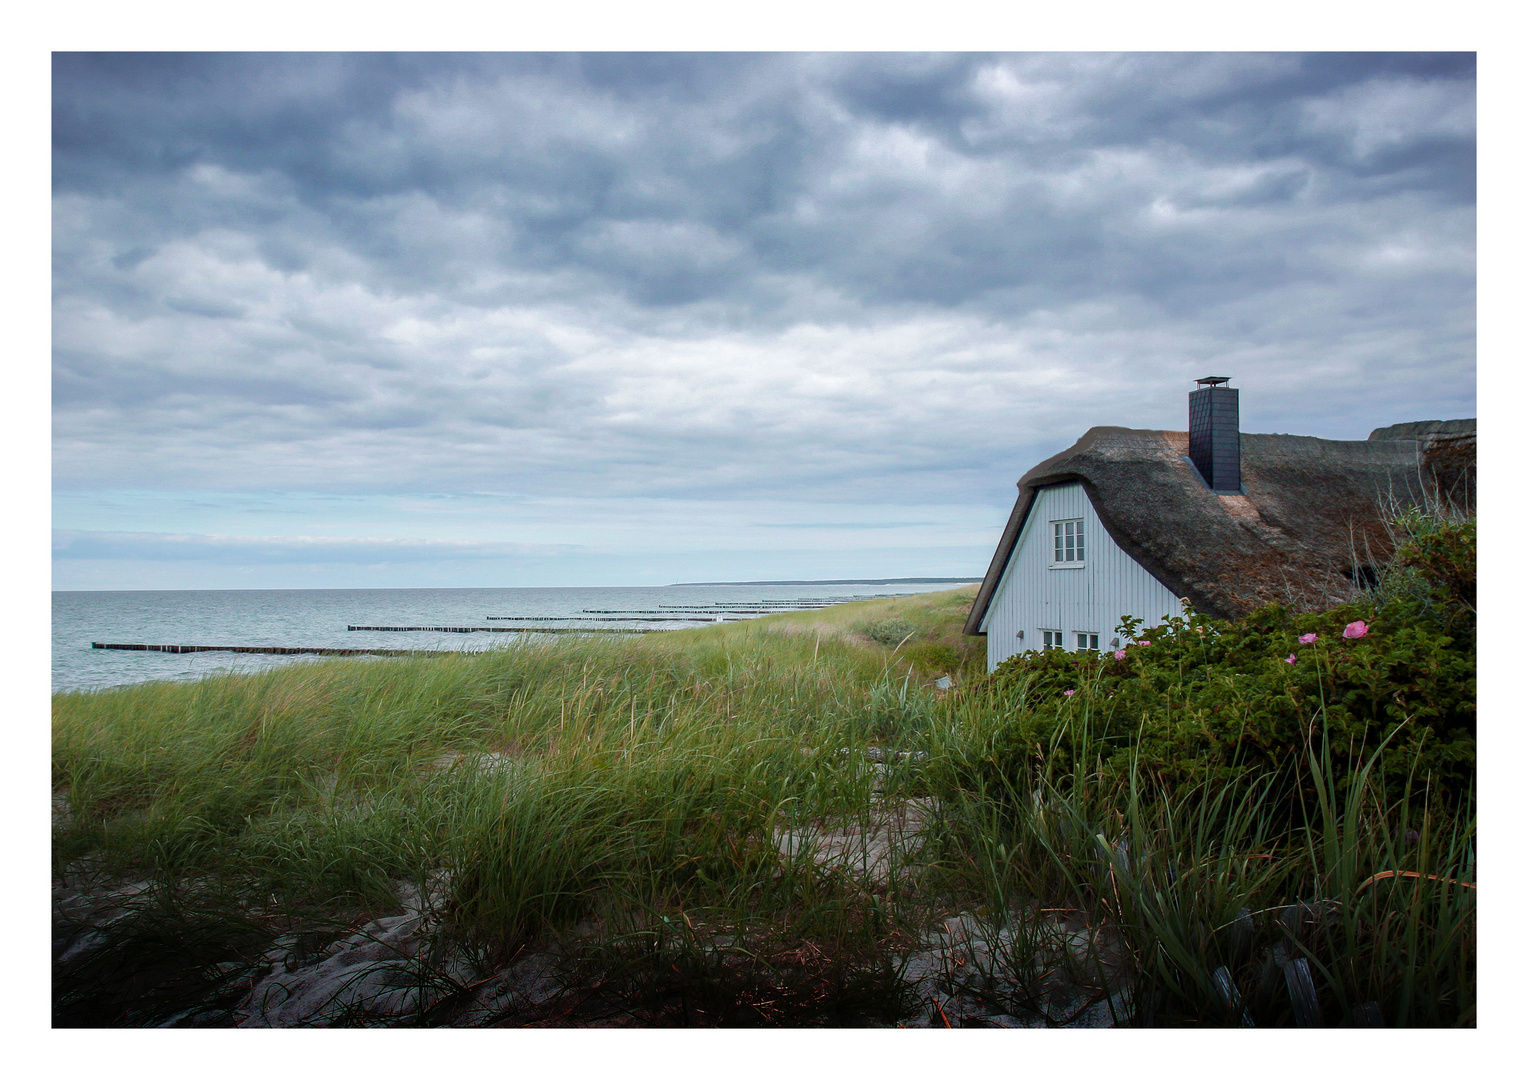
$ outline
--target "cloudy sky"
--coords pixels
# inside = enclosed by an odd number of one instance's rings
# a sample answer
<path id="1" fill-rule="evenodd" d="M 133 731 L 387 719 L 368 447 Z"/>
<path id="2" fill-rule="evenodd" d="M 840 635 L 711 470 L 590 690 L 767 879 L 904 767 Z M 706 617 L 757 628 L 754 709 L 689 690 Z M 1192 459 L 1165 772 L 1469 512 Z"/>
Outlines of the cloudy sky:
<path id="1" fill-rule="evenodd" d="M 873 55 L 55 55 L 53 67 L 53 582 L 56 589 L 657 584 L 685 580 L 977 574 L 984 571 L 1023 470 L 1100 424 L 1183 429 L 1193 377 L 1227 373 L 1242 390 L 1243 428 L 1357 439 L 1390 422 L 1475 415 L 1475 64 L 1470 54 Z"/>

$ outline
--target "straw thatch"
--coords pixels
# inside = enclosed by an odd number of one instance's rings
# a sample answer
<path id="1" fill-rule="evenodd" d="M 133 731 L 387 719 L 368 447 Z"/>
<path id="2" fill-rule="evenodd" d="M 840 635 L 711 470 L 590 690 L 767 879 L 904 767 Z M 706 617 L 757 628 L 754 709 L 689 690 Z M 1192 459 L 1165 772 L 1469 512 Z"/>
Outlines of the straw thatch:
<path id="1" fill-rule="evenodd" d="M 1210 491 L 1188 459 L 1188 433 L 1104 427 L 1091 428 L 1073 447 L 1035 466 L 1019 482 L 1019 495 L 964 630 L 976 634 L 1039 488 L 1080 481 L 1112 540 L 1161 582 L 1206 615 L 1232 619 L 1271 601 L 1311 611 L 1350 597 L 1355 583 L 1392 554 L 1386 516 L 1406 507 L 1444 502 L 1474 507 L 1475 420 L 1420 422 L 1375 430 L 1366 441 L 1338 441 L 1302 436 L 1242 433 L 1241 440 L 1242 495 L 1218 495 Z"/>

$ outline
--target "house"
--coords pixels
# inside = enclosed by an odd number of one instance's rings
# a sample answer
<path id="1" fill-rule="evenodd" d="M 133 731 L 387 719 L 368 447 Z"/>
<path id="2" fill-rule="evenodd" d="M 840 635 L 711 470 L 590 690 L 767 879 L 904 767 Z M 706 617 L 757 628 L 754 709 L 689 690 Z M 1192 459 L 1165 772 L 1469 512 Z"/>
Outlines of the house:
<path id="1" fill-rule="evenodd" d="M 1211 617 L 1235 618 L 1273 600 L 1303 611 L 1330 606 L 1367 584 L 1393 549 L 1385 517 L 1407 507 L 1443 503 L 1473 507 L 1475 492 L 1475 420 L 1425 421 L 1377 429 L 1361 442 L 1239 431 L 1239 392 L 1220 376 L 1201 379 L 1189 398 L 1189 432 L 1094 427 L 1070 448 L 1030 469 L 1019 482 L 1019 494 L 965 626 L 965 633 L 986 636 L 989 670 L 1016 653 L 1041 648 L 1076 650 L 1118 648 L 1121 618 L 1130 615 L 1149 628 L 1180 612 L 1183 600 Z"/>

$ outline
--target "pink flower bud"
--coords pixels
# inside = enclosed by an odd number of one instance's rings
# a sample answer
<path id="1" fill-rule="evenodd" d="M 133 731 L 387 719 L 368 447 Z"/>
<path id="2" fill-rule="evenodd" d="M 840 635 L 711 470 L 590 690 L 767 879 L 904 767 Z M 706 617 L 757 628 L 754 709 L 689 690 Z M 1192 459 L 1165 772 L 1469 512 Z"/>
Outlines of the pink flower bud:
<path id="1" fill-rule="evenodd" d="M 1318 636 L 1317 633 L 1312 632 L 1300 636 L 1298 639 L 1301 644 L 1310 644 L 1315 642 Z"/>
<path id="2" fill-rule="evenodd" d="M 1285 660 L 1285 662 L 1292 665 L 1296 663 L 1296 658 L 1294 654 L 1290 654 Z"/>
<path id="3" fill-rule="evenodd" d="M 1070 696 L 1074 695 L 1076 691 L 1073 689 L 1069 689 L 1063 692 L 1065 696 Z"/>
<path id="4" fill-rule="evenodd" d="M 1369 627 L 1362 619 L 1351 623 L 1346 626 L 1343 632 L 1344 638 L 1351 639 L 1361 638 L 1367 634 Z"/>
<path id="5" fill-rule="evenodd" d="M 1141 646 L 1150 646 L 1152 643 L 1148 640 L 1144 640 L 1136 643 Z"/>

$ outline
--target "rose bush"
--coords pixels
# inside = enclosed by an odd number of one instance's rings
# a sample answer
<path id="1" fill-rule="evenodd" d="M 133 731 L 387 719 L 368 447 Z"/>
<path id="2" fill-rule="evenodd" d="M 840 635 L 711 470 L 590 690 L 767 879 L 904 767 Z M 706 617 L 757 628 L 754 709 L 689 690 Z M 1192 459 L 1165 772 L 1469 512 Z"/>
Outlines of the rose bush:
<path id="1" fill-rule="evenodd" d="M 1019 654 L 989 676 L 995 699 L 1015 703 L 984 767 L 1004 771 L 1025 767 L 1038 754 L 1067 758 L 1085 715 L 1089 747 L 1109 749 L 1108 766 L 1124 770 L 1132 761 L 1171 785 L 1223 777 L 1248 769 L 1273 770 L 1288 801 L 1305 803 L 1307 748 L 1325 725 L 1338 776 L 1345 776 L 1383 744 L 1380 771 L 1388 796 L 1425 791 L 1449 801 L 1474 783 L 1476 724 L 1476 662 L 1473 572 L 1475 532 L 1473 521 L 1436 523 L 1402 545 L 1376 588 L 1324 613 L 1296 613 L 1272 604 L 1231 623 L 1208 619 L 1190 610 L 1151 629 L 1151 648 L 1138 641 L 1112 654 L 1045 651 Z M 1140 626 L 1127 619 L 1121 637 L 1133 640 Z M 1077 691 L 1064 711 L 1055 707 L 1067 689 Z"/>

